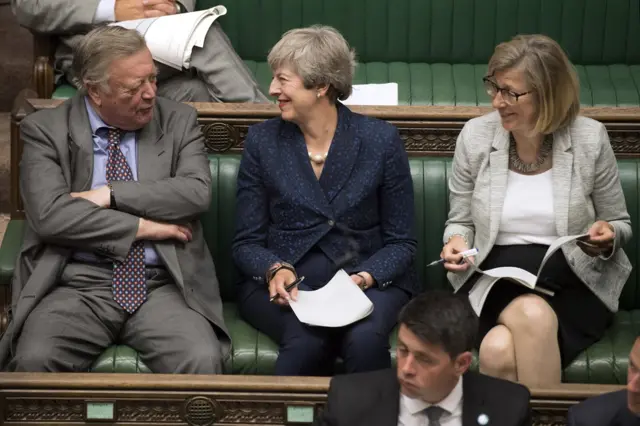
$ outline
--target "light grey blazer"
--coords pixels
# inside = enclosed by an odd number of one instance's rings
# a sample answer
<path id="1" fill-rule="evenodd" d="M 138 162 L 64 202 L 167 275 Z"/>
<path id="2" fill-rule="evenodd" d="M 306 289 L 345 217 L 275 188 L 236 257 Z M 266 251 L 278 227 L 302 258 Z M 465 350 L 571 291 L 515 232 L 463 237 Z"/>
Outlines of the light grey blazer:
<path id="1" fill-rule="evenodd" d="M 574 242 L 563 245 L 562 250 L 572 270 L 611 311 L 616 312 L 618 308 L 618 299 L 632 269 L 629 259 L 621 248 L 632 236 L 631 224 L 620 182 L 616 160 L 604 124 L 585 117 L 578 117 L 572 124 L 554 134 L 552 176 L 555 220 L 558 237 L 585 233 L 596 220 L 608 221 L 615 229 L 614 249 L 610 256 L 589 257 Z M 449 184 L 450 196 L 450 210 L 444 234 L 444 243 L 454 234 L 464 235 L 469 243 L 479 249 L 475 264 L 480 265 L 494 246 L 500 223 L 507 182 L 509 134 L 502 126 L 498 112 L 494 112 L 467 122 L 458 137 Z M 447 274 L 455 291 L 459 290 L 472 274 L 470 269 L 464 272 Z"/>

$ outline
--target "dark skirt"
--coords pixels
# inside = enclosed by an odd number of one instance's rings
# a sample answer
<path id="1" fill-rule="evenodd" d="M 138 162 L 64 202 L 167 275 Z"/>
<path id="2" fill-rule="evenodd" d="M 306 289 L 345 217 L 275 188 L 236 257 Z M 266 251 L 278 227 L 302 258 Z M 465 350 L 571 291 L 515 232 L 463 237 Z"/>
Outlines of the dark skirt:
<path id="1" fill-rule="evenodd" d="M 558 337 L 563 369 L 567 366 L 584 350 L 601 339 L 613 318 L 613 314 L 587 287 L 571 270 L 561 250 L 558 250 L 546 263 L 538 281 L 538 286 L 554 291 L 554 296 L 548 296 L 531 290 L 525 287 L 509 281 L 501 280 L 496 283 L 490 292 L 481 313 L 478 346 L 484 337 L 497 323 L 498 317 L 508 304 L 518 296 L 531 293 L 538 295 L 547 301 L 554 311 L 558 319 Z M 486 270 L 498 267 L 509 266 L 519 267 L 536 275 L 548 246 L 544 245 L 512 245 L 510 246 L 495 246 L 482 264 L 481 269 Z M 477 278 L 477 274 L 470 278 L 460 291 L 468 293 Z"/>

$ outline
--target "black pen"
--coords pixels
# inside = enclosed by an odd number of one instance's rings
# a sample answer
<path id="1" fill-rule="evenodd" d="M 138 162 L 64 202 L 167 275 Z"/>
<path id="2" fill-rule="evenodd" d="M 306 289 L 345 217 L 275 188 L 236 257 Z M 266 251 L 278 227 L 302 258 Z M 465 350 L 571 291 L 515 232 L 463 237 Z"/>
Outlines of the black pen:
<path id="1" fill-rule="evenodd" d="M 285 291 L 288 292 L 303 281 L 305 277 L 303 276 L 297 279 L 287 286 L 285 287 Z M 270 298 L 270 302 L 272 302 L 279 297 L 281 296 L 279 295 L 281 294 L 277 293 L 272 297 Z"/>

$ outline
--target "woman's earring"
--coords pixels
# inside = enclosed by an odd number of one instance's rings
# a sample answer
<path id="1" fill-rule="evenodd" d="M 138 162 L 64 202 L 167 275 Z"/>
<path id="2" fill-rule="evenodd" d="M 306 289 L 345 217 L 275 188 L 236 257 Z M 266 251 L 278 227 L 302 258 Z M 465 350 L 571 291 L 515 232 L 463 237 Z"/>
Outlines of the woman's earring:
<path id="1" fill-rule="evenodd" d="M 320 96 L 320 92 L 317 92 L 317 98 L 320 98 L 321 94 Z"/>

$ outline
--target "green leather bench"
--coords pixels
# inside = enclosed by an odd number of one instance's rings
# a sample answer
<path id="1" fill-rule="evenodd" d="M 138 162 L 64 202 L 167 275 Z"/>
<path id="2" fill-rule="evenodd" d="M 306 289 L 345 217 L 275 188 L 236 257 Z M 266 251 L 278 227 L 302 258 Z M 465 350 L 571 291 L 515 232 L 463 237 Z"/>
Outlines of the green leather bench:
<path id="1" fill-rule="evenodd" d="M 359 63 L 355 77 L 355 84 L 397 82 L 399 86 L 399 105 L 489 105 L 489 100 L 484 91 L 481 79 L 486 71 L 486 65 L 496 44 L 520 33 L 544 33 L 560 42 L 577 68 L 581 83 L 581 102 L 583 106 L 640 106 L 640 3 L 636 0 L 331 0 L 228 0 L 223 2 L 229 13 L 219 20 L 240 56 L 254 73 L 262 89 L 267 93 L 272 74 L 265 59 L 269 50 L 286 30 L 318 23 L 332 25 L 341 31 L 356 50 Z M 54 90 L 53 98 L 67 98 L 75 90 L 66 84 Z M 198 0 L 197 5 L 200 9 L 218 5 L 220 0 Z"/>
<path id="2" fill-rule="evenodd" d="M 226 372 L 234 374 L 249 374 L 268 375 L 273 373 L 278 350 L 275 343 L 239 318 L 234 302 L 234 290 L 235 274 L 230 249 L 235 227 L 235 200 L 236 176 L 239 165 L 239 155 L 210 155 L 210 166 L 213 179 L 211 209 L 202 219 L 207 242 L 215 261 L 224 302 L 225 318 L 233 340 L 233 348 L 230 356 L 225 362 Z M 415 193 L 416 229 L 419 242 L 417 257 L 417 269 L 426 288 L 449 288 L 443 268 L 426 268 L 427 262 L 437 258 L 441 250 L 443 230 L 448 211 L 447 176 L 449 172 L 451 159 L 444 157 L 415 157 L 410 159 Z M 583 353 L 564 372 L 564 381 L 579 383 L 625 384 L 628 354 L 636 334 L 640 331 L 640 279 L 634 269 L 622 296 L 614 324 L 603 339 Z M 131 348 L 123 346 L 113 346 L 103 353 L 91 370 L 99 372 L 144 372 L 148 371 Z M 640 159 L 618 160 L 622 182 L 636 236 L 640 215 Z M 24 221 L 13 219 L 9 224 L 0 249 L 0 285 L 9 285 L 16 257 L 21 243 Z M 638 238 L 634 238 L 625 249 L 633 264 L 637 264 L 640 253 Z M 391 354 L 395 355 L 395 333 L 389 338 L 392 345 Z"/>

